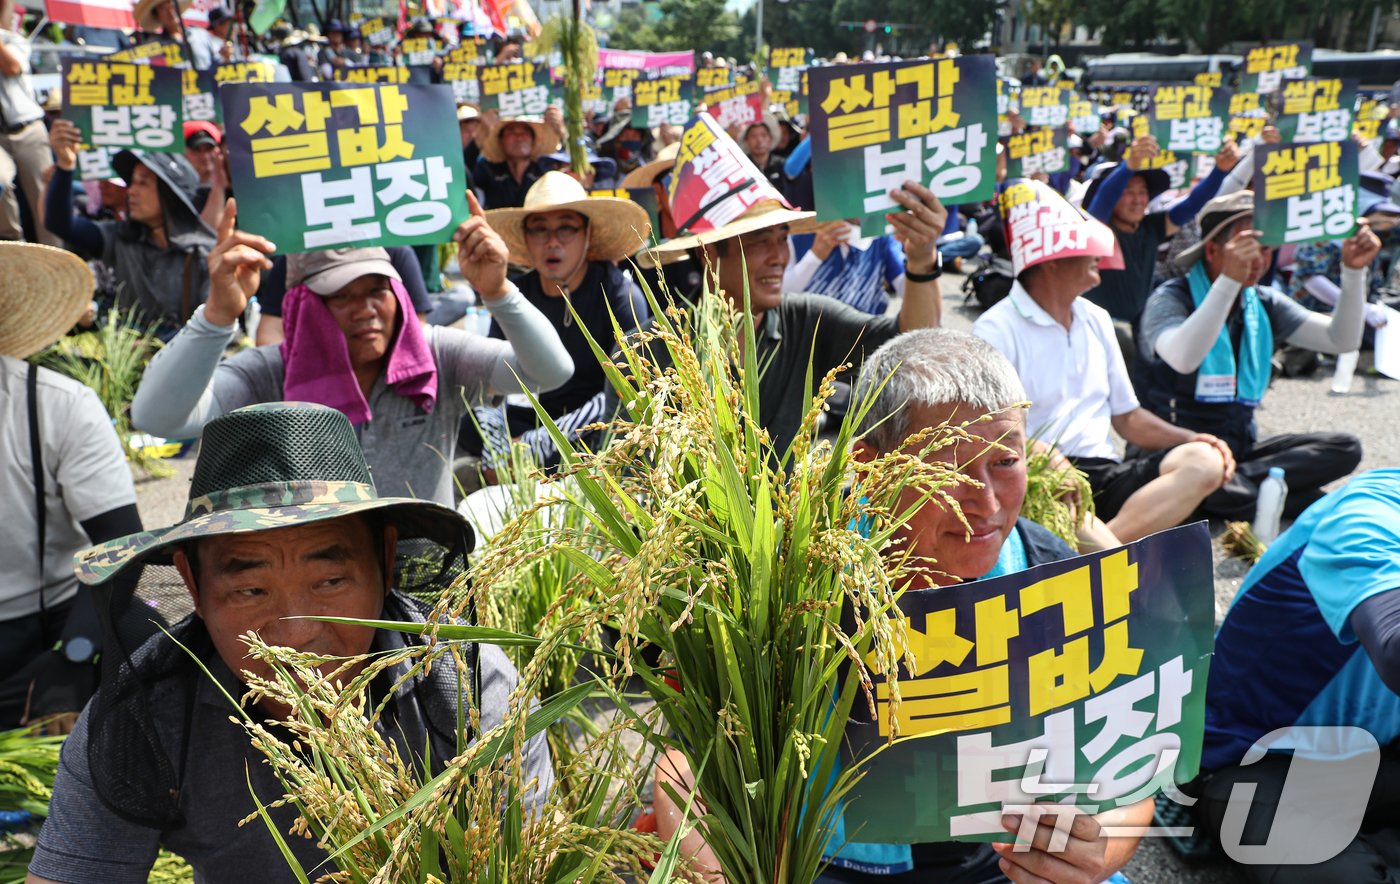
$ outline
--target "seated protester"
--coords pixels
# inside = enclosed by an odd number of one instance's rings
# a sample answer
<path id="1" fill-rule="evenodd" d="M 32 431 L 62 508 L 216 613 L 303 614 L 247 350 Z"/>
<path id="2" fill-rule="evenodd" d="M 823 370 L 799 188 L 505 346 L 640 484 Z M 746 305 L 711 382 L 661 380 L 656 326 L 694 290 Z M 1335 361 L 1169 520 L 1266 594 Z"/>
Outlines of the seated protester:
<path id="1" fill-rule="evenodd" d="M 525 299 L 548 319 L 573 361 L 574 374 L 567 382 L 538 396 L 539 403 L 565 434 L 576 439 L 582 429 L 603 419 L 606 376 L 588 340 L 609 351 L 615 342 L 614 319 L 625 334 L 650 324 L 649 308 L 641 288 L 617 265 L 647 243 L 651 228 L 644 208 L 626 199 L 590 197 L 577 180 L 561 172 L 548 172 L 532 187 L 522 208 L 488 210 L 487 221 L 508 246 L 512 263 L 529 270 L 512 280 Z M 558 464 L 559 452 L 526 396 L 508 396 L 502 408 L 477 407 L 474 414 L 485 435 L 483 464 L 490 471 L 507 460 L 512 439 L 528 445 L 536 465 L 549 468 Z M 490 337 L 505 338 L 500 325 L 492 320 Z"/>
<path id="2" fill-rule="evenodd" d="M 288 260 L 288 292 L 282 306 L 285 338 L 280 345 L 256 347 L 220 361 L 274 248 L 272 242 L 236 229 L 236 207 L 231 199 L 210 264 L 211 300 L 149 365 L 131 405 L 134 425 L 170 439 L 199 435 L 205 424 L 221 414 L 246 405 L 284 400 L 318 402 L 341 410 L 355 426 L 379 487 L 401 496 L 415 496 L 449 505 L 454 501 L 451 456 L 462 414 L 492 392 L 521 392 L 523 383 L 544 391 L 561 385 L 574 372 L 572 363 L 549 322 L 506 279 L 507 249 L 470 194 L 473 216 L 455 232 L 463 274 L 506 332 L 507 341 L 493 341 L 458 329 L 420 326 L 398 273 L 382 248 L 360 248 L 303 253 Z"/>
<path id="3" fill-rule="evenodd" d="M 1183 789 L 1201 800 L 1194 806 L 1198 822 L 1214 836 L 1229 826 L 1236 845 L 1278 844 L 1278 832 L 1316 831 L 1321 837 L 1328 814 L 1341 814 L 1337 802 L 1352 797 L 1362 825 L 1334 857 L 1307 865 L 1280 865 L 1265 853 L 1251 864 L 1237 866 L 1248 882 L 1386 882 L 1400 879 L 1400 822 L 1395 815 L 1396 779 L 1400 774 L 1400 588 L 1400 469 L 1381 469 L 1361 474 L 1310 506 L 1250 569 L 1216 636 L 1208 680 L 1200 777 Z M 1380 744 L 1379 766 L 1371 783 L 1333 791 L 1333 796 L 1294 794 L 1313 803 L 1280 802 L 1294 760 L 1278 745 L 1257 759 L 1246 756 L 1264 736 L 1289 727 L 1352 727 L 1366 731 Z M 1346 748 L 1307 752 L 1311 776 L 1345 776 Z M 1226 817 L 1245 817 L 1240 801 L 1249 805 L 1247 819 L 1230 827 Z M 1253 786 L 1253 794 L 1241 799 L 1232 793 Z M 1295 782 L 1289 793 L 1304 792 Z"/>
<path id="4" fill-rule="evenodd" d="M 471 176 L 475 169 L 481 153 L 481 139 L 484 135 L 484 124 L 479 108 L 472 103 L 460 102 L 457 108 L 460 141 L 462 145 L 464 168 L 467 174 L 468 190 L 474 187 Z"/>
<path id="5" fill-rule="evenodd" d="M 740 140 L 746 154 L 776 190 L 786 196 L 785 159 L 772 152 L 783 136 L 777 121 L 771 113 L 764 113 L 760 119 L 744 127 L 741 133 Z"/>
<path id="6" fill-rule="evenodd" d="M 288 290 L 287 279 L 288 255 L 275 255 L 269 272 L 262 276 L 256 295 L 261 313 L 256 338 L 256 345 L 280 344 L 284 340 L 283 301 Z M 424 283 L 420 265 L 412 246 L 389 246 L 383 248 L 409 296 L 414 314 L 423 322 L 432 311 L 433 303 Z"/>
<path id="7" fill-rule="evenodd" d="M 1175 233 L 1179 227 L 1194 218 L 1205 204 L 1213 197 L 1240 157 L 1236 142 L 1227 140 L 1220 149 L 1213 170 L 1189 194 L 1164 211 L 1148 213 L 1149 203 L 1169 187 L 1167 174 L 1159 169 L 1147 169 L 1145 164 L 1160 152 L 1156 140 L 1149 135 L 1136 139 L 1122 163 L 1101 163 L 1094 170 L 1082 204 L 1091 216 L 1109 225 L 1113 231 L 1125 266 L 1120 270 L 1103 270 L 1101 282 L 1085 295 L 1088 300 L 1108 311 L 1114 320 L 1126 323 L 1135 329 L 1153 285 L 1153 271 L 1158 247 Z"/>
<path id="8" fill-rule="evenodd" d="M 690 261 L 686 253 L 673 253 L 664 257 L 659 264 L 646 259 L 635 261 L 633 268 L 646 288 L 663 304 L 677 298 L 690 304 L 700 291 L 702 280 L 700 269 Z M 619 185 L 619 189 L 626 191 L 651 187 L 656 201 L 659 230 L 653 230 L 653 241 L 673 237 L 677 231 L 670 210 L 669 182 L 679 151 L 678 139 L 657 152 L 657 158 L 626 174 Z"/>
<path id="9" fill-rule="evenodd" d="M 891 235 L 861 237 L 859 219 L 825 222 L 813 235 L 803 235 L 790 238 L 792 258 L 784 276 L 784 288 L 788 291 L 826 295 L 871 315 L 880 316 L 886 312 L 892 295 L 903 297 L 905 284 L 904 255 L 898 241 Z"/>
<path id="10" fill-rule="evenodd" d="M 1374 329 L 1386 324 L 1386 315 L 1381 306 L 1400 307 L 1400 300 L 1382 289 L 1388 278 L 1380 256 L 1394 244 L 1396 227 L 1400 220 L 1400 206 L 1387 199 L 1392 179 L 1378 173 L 1362 173 L 1363 184 L 1358 193 L 1358 208 L 1382 243 L 1382 249 L 1371 264 L 1365 311 L 1367 326 L 1363 334 L 1363 346 L 1373 346 Z M 1339 239 L 1302 245 L 1297 250 L 1289 290 L 1290 295 L 1307 309 L 1321 313 L 1331 313 L 1341 295 L 1342 243 Z"/>
<path id="11" fill-rule="evenodd" d="M 650 129 L 631 125 L 630 101 L 624 110 L 619 111 L 608 124 L 607 128 L 597 139 L 598 152 L 601 156 L 614 161 L 617 174 L 626 175 L 655 158 L 654 140 Z"/>
<path id="12" fill-rule="evenodd" d="M 543 118 L 523 117 L 501 120 L 487 131 L 481 142 L 481 155 L 470 177 L 485 209 L 520 207 L 526 193 L 546 170 L 541 158 L 557 150 L 564 135 L 562 117 L 556 106 L 550 106 Z"/>
<path id="13" fill-rule="evenodd" d="M 420 500 L 380 497 L 346 417 L 323 406 L 275 404 L 240 409 L 214 420 L 198 457 L 185 518 L 175 526 L 119 538 L 79 554 L 78 578 L 95 590 L 141 566 L 173 565 L 193 602 L 194 614 L 128 652 L 130 661 L 87 707 L 63 747 L 47 819 L 39 836 L 27 881 L 78 884 L 144 883 L 160 848 L 183 856 L 201 882 L 288 881 L 288 862 L 266 826 L 240 823 L 266 805 L 276 830 L 285 834 L 297 818 L 296 807 L 281 801 L 286 789 L 233 715 L 228 697 L 243 697 L 249 675 L 273 679 L 269 664 L 249 659 L 242 636 L 253 631 L 269 643 L 334 657 L 393 653 L 423 640 L 403 633 L 301 619 L 297 614 L 426 622 L 427 606 L 394 589 L 392 564 L 399 539 L 430 541 L 456 557 L 471 547 L 472 531 L 453 509 Z M 519 676 L 499 647 L 475 644 L 464 655 L 469 672 L 450 654 L 438 656 L 427 674 L 401 662 L 371 683 L 368 705 L 384 704 L 375 725 L 408 769 L 425 782 L 458 755 L 458 714 L 475 701 L 481 729 L 468 731 L 470 741 L 501 723 Z M 525 742 L 521 761 L 526 779 L 538 779 L 526 802 L 536 807 L 554 779 L 544 735 Z M 291 837 L 285 846 L 304 868 L 325 868 L 328 853 L 311 838 Z M 248 713 L 255 719 L 285 719 L 292 711 L 266 698 Z M 360 662 L 344 676 L 347 682 L 364 668 Z"/>
<path id="14" fill-rule="evenodd" d="M 572 172 L 572 160 L 566 148 L 562 148 L 558 151 L 542 157 L 542 164 L 546 169 L 546 173 L 550 171 L 562 172 L 578 179 L 586 191 L 617 189 L 619 185 L 617 165 L 613 160 L 599 155 L 589 146 L 586 152 L 586 161 L 589 165 L 589 172 L 581 177 Z"/>
<path id="15" fill-rule="evenodd" d="M 217 229 L 220 214 L 227 198 L 232 195 L 222 143 L 223 134 L 213 122 L 202 121 L 186 121 L 183 126 L 186 149 L 185 156 L 200 178 L 193 202 L 200 211 L 200 217 L 210 229 Z"/>
<path id="16" fill-rule="evenodd" d="M 8 730 L 58 714 L 64 718 L 49 729 L 66 733 L 97 683 L 96 655 L 101 645 L 95 606 L 90 592 L 80 592 L 71 564 L 73 555 L 87 546 L 141 530 L 132 478 L 108 413 L 92 390 L 80 382 L 24 361 L 60 338 L 88 307 L 94 280 L 85 263 L 73 253 L 37 244 L 0 243 L 0 427 L 0 493 L 7 502 L 7 516 L 0 525 L 0 570 L 7 576 L 0 591 L 0 730 Z M 121 586 L 123 608 L 134 584 Z"/>
<path id="17" fill-rule="evenodd" d="M 814 386 L 832 369 L 847 363 L 857 371 L 867 354 L 900 332 L 937 325 L 943 302 L 937 279 L 943 272 L 936 244 L 947 213 L 932 191 L 912 181 L 889 194 L 899 211 L 885 214 L 904 253 L 907 283 L 898 316 L 873 317 L 828 297 L 784 291 L 783 277 L 792 258 L 787 239 L 792 227 L 812 223 L 812 212 L 795 212 L 730 138 L 714 125 L 715 143 L 700 157 L 710 162 L 710 149 L 745 172 L 751 184 L 728 194 L 692 219 L 676 219 L 676 236 L 643 254 L 644 262 L 663 263 L 677 255 L 689 255 L 694 266 L 705 269 L 716 287 L 737 310 L 751 310 L 763 374 L 759 381 L 759 418 L 770 434 L 775 454 L 781 455 L 790 446 L 814 391 L 804 388 L 810 370 Z M 686 179 L 688 170 L 677 168 L 671 178 Z M 745 210 L 740 200 L 760 198 Z M 710 216 L 728 220 L 715 225 Z"/>
<path id="18" fill-rule="evenodd" d="M 800 209 L 813 210 L 815 206 L 814 186 L 812 178 L 811 155 L 811 138 L 805 134 L 784 159 L 785 195 L 791 204 Z"/>
<path id="19" fill-rule="evenodd" d="M 910 589 L 953 586 L 1074 557 L 1068 546 L 1045 528 L 1019 514 L 1027 490 L 1025 413 L 1015 406 L 1027 398 L 1012 366 L 990 346 L 969 334 L 948 329 L 920 329 L 894 337 L 868 357 L 858 383 L 867 399 L 882 385 L 860 427 L 855 456 L 870 460 L 898 447 L 915 432 L 947 422 L 957 426 L 995 412 L 995 417 L 966 426 L 971 438 L 930 454 L 954 464 L 981 484 L 960 483 L 947 489 L 973 530 L 970 541 L 964 523 L 939 499 L 926 500 L 899 533 L 899 554 L 936 562 L 913 575 Z M 1075 823 L 1063 852 L 1011 852 L 1011 845 L 959 842 L 898 845 L 847 842 L 839 829 L 833 841 L 843 845 L 817 880 L 818 884 L 955 881 L 959 884 L 990 884 L 1007 880 L 1060 882 L 1101 881 L 1114 875 L 1133 856 L 1137 838 L 1106 838 L 1099 828 L 1104 825 L 1147 825 L 1152 817 L 1153 800 L 1149 800 Z M 669 840 L 683 814 L 663 784 L 668 779 L 682 797 L 692 785 L 682 756 L 673 750 L 661 759 L 654 797 L 659 835 Z M 721 871 L 702 839 L 692 831 L 681 850 L 695 859 L 702 873 Z M 915 506 L 923 492 L 910 486 L 899 507 Z"/>
<path id="20" fill-rule="evenodd" d="M 1099 262 L 1113 255 L 1113 236 L 1102 223 L 1085 217 L 1046 184 L 1022 180 L 1009 183 L 1003 197 L 1021 206 L 1029 199 L 1039 202 L 1038 233 L 1053 227 L 1057 242 L 1084 242 L 1086 247 L 1028 254 L 1027 240 L 1013 233 L 1010 244 L 1016 279 L 1007 298 L 988 309 L 974 324 L 972 331 L 1006 356 L 1018 372 L 1031 401 L 1029 423 L 1037 442 L 1053 446 L 1089 477 L 1097 515 L 1120 542 L 1129 542 L 1185 522 L 1204 499 L 1230 478 L 1234 461 L 1227 446 L 1217 437 L 1173 425 L 1139 405 L 1107 312 L 1081 296 L 1100 279 Z M 1121 459 L 1112 435 L 1114 431 L 1136 447 L 1136 454 Z"/>
<path id="21" fill-rule="evenodd" d="M 1198 221 L 1193 219 L 1181 225 L 1164 248 L 1158 250 L 1154 273 L 1157 284 L 1181 276 L 1186 273 L 1176 261 L 1178 255 L 1200 241 L 1200 230 Z M 1254 166 L 1254 150 L 1258 144 L 1275 144 L 1281 142 L 1281 136 L 1277 128 L 1265 125 L 1257 139 L 1251 139 L 1243 144 L 1240 160 L 1225 178 L 1217 192 L 1216 196 L 1224 196 L 1250 187 Z"/>
<path id="22" fill-rule="evenodd" d="M 124 150 L 117 154 L 112 164 L 128 185 L 128 218 L 123 221 L 91 221 L 74 212 L 72 183 L 81 136 L 75 124 L 61 119 L 55 121 L 49 135 L 56 162 L 46 195 L 44 226 L 85 259 L 99 259 L 113 269 L 116 277 L 117 307 L 125 311 L 134 307 L 164 341 L 175 335 L 209 294 L 207 259 L 215 243 L 214 231 L 202 221 L 194 202 L 199 177 L 184 155 Z"/>
<path id="23" fill-rule="evenodd" d="M 1341 294 L 1332 317 L 1311 312 L 1277 290 L 1257 283 L 1271 263 L 1271 249 L 1259 244 L 1259 231 L 1252 230 L 1254 193 L 1246 190 L 1210 201 L 1201 214 L 1202 242 L 1178 257 L 1188 275 L 1163 284 L 1152 294 L 1142 318 L 1135 386 L 1146 408 L 1175 426 L 1217 436 L 1230 446 L 1238 465 L 1234 477 L 1201 505 L 1206 513 L 1227 519 L 1249 519 L 1254 515 L 1258 487 L 1273 466 L 1285 468 L 1290 491 L 1284 513 L 1292 517 L 1323 494 L 1320 487 L 1350 473 L 1361 460 L 1361 441 L 1353 434 L 1332 432 L 1287 434 L 1259 441 L 1253 413 L 1268 387 L 1275 343 L 1284 343 L 1334 355 L 1359 348 L 1364 322 L 1367 269 L 1381 246 L 1363 218 L 1360 231 L 1342 245 Z"/>
<path id="24" fill-rule="evenodd" d="M 759 382 L 760 421 L 770 434 L 775 453 L 780 456 L 791 445 L 814 390 L 806 389 L 808 372 L 814 386 L 834 368 L 847 363 L 858 369 L 866 354 L 902 331 L 938 325 L 942 298 L 937 281 L 943 269 L 935 246 L 947 213 L 931 191 L 912 181 L 890 193 L 899 210 L 885 215 L 906 255 L 906 289 L 898 316 L 873 317 L 828 297 L 785 292 L 784 275 L 791 256 L 787 238 L 794 224 L 808 225 L 815 213 L 794 211 L 740 151 L 737 144 L 715 126 L 715 143 L 700 156 L 710 162 L 714 153 L 747 173 L 751 183 L 726 195 L 691 220 L 674 237 L 643 253 L 643 262 L 664 263 L 673 256 L 688 254 L 694 266 L 710 274 L 714 285 L 738 311 L 751 310 L 758 343 L 757 363 L 766 365 Z M 733 202 L 757 196 L 762 197 L 745 209 L 733 211 Z M 716 226 L 710 216 L 729 219 Z"/>

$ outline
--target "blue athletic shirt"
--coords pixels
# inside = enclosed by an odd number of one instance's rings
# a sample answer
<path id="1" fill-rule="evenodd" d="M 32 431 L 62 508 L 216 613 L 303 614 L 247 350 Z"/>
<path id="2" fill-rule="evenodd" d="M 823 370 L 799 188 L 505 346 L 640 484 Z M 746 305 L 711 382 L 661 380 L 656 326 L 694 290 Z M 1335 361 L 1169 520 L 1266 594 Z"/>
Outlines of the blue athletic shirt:
<path id="1" fill-rule="evenodd" d="M 1209 675 L 1202 770 L 1215 770 L 1238 763 L 1250 745 L 1267 733 L 1293 725 L 1348 725 L 1365 729 L 1383 746 L 1400 737 L 1400 697 L 1385 685 L 1350 627 L 1349 616 L 1367 598 L 1400 586 L 1400 468 L 1366 472 L 1308 508 L 1287 532 L 1280 536 L 1250 571 L 1218 633 Z"/>

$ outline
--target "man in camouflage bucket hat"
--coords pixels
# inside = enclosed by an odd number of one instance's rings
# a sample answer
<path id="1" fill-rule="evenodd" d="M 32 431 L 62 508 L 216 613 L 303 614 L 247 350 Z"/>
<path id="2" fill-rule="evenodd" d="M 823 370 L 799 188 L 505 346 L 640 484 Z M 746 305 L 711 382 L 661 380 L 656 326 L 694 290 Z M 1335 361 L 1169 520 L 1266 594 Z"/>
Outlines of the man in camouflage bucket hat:
<path id="1" fill-rule="evenodd" d="M 170 528 L 142 532 L 95 547 L 75 557 L 79 580 L 95 587 L 141 565 L 173 564 L 193 602 L 196 613 L 129 655 L 116 652 L 113 670 L 64 745 L 50 808 L 29 869 L 28 882 L 144 882 L 160 847 L 182 856 L 194 867 L 197 882 L 291 881 L 288 863 L 264 826 L 239 824 L 257 809 L 252 796 L 271 807 L 285 789 L 231 716 L 226 695 L 240 698 L 245 674 L 271 676 L 265 664 L 247 659 L 241 635 L 254 631 L 267 643 L 339 658 L 399 650 L 420 638 L 382 630 L 296 618 L 312 615 L 425 622 L 428 608 L 394 588 L 394 555 L 399 540 L 418 539 L 464 555 L 472 543 L 472 531 L 455 510 L 422 500 L 378 497 L 347 417 L 325 406 L 279 403 L 237 409 L 207 425 L 184 520 Z M 498 647 L 480 644 L 466 653 L 467 672 L 459 673 L 451 655 L 441 656 L 428 673 L 411 673 L 406 662 L 390 668 L 370 684 L 371 704 L 385 704 L 376 726 L 425 781 L 458 754 L 458 710 L 467 684 L 479 707 L 483 733 L 501 722 L 519 676 Z M 548 748 L 540 736 L 526 743 L 523 764 L 537 803 L 553 782 Z M 290 849 L 305 869 L 323 867 L 328 855 L 312 838 L 289 838 Z M 285 834 L 297 817 L 294 806 L 272 808 L 274 824 Z M 264 700 L 253 716 L 283 718 L 289 712 Z"/>

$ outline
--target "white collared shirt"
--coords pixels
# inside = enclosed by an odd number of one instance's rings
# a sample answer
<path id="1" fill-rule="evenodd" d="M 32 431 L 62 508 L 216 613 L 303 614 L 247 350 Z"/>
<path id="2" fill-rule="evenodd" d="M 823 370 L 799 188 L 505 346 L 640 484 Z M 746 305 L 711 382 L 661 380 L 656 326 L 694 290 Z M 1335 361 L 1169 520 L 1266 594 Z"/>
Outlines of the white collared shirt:
<path id="1" fill-rule="evenodd" d="M 973 332 L 996 347 L 1015 367 L 1031 402 L 1027 425 L 1033 437 L 1055 445 L 1067 456 L 1120 459 L 1111 432 L 1111 418 L 1139 408 L 1108 312 L 1080 297 L 1073 301 L 1071 327 L 1067 330 L 1036 303 L 1017 281 L 1008 296 L 988 310 L 974 323 Z"/>

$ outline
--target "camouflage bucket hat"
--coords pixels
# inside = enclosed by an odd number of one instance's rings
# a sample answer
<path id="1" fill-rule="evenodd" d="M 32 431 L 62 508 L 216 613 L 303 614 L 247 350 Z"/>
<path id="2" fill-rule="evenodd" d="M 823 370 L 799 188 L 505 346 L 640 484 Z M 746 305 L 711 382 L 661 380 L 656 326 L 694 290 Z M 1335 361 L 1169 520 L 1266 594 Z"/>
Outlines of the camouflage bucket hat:
<path id="1" fill-rule="evenodd" d="M 271 403 L 240 408 L 207 424 L 184 519 L 172 527 L 137 533 L 96 546 L 75 555 L 75 572 L 84 584 L 102 584 L 137 564 L 172 564 L 171 554 L 178 544 L 207 537 L 290 527 L 362 513 L 379 512 L 398 529 L 400 539 L 425 538 L 450 549 L 463 544 L 469 552 L 475 539 L 469 524 L 453 509 L 426 500 L 378 497 L 367 465 L 351 425 L 342 413 L 324 406 L 302 403 Z"/>

